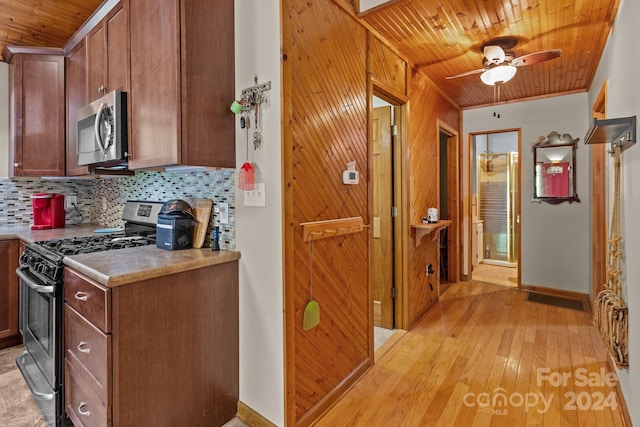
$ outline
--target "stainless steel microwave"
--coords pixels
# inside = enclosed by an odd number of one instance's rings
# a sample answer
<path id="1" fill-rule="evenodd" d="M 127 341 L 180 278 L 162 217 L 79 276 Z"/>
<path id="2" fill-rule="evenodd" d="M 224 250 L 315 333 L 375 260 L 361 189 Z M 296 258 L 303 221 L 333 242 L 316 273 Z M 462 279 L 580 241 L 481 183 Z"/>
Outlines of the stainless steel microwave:
<path id="1" fill-rule="evenodd" d="M 77 110 L 77 159 L 78 165 L 104 164 L 115 164 L 126 160 L 127 154 L 127 108 L 126 93 L 118 90 L 111 92 L 99 99 Z"/>

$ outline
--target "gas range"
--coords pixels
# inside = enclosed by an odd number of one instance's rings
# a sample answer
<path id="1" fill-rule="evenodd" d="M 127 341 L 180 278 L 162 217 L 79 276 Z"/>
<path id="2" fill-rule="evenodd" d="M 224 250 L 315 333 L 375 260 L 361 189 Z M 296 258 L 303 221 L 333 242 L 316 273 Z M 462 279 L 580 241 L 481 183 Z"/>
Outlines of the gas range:
<path id="1" fill-rule="evenodd" d="M 63 258 L 67 256 L 149 245 L 155 244 L 157 216 L 162 206 L 162 202 L 141 201 L 127 201 L 123 210 L 122 218 L 126 223 L 123 231 L 114 233 L 68 238 L 53 239 L 44 241 L 37 241 L 26 246 L 25 251 L 20 260 L 20 267 L 29 267 L 32 272 L 44 279 L 53 282 L 62 280 Z"/>

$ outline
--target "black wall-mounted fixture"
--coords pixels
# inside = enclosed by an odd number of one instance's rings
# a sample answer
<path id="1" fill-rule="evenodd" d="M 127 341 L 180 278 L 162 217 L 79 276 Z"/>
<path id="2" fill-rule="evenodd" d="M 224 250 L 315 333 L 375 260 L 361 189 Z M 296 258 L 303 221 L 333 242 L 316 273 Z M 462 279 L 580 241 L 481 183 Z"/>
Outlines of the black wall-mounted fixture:
<path id="1" fill-rule="evenodd" d="M 636 143 L 636 116 L 610 119 L 593 119 L 593 122 L 585 137 L 585 143 L 589 144 L 610 143 L 614 146 L 621 146 L 621 152 Z"/>

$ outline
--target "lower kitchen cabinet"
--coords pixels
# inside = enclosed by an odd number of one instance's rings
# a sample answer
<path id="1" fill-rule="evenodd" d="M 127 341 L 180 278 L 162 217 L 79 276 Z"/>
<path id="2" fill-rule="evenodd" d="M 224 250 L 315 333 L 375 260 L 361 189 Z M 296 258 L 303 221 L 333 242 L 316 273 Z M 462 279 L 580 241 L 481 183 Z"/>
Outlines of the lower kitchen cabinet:
<path id="1" fill-rule="evenodd" d="M 204 426 L 221 426 L 236 415 L 238 400 L 238 261 L 225 263 L 110 288 L 103 286 L 71 269 L 65 268 L 65 394 L 67 414 L 76 426 L 173 426 L 177 425 Z"/>
<path id="2" fill-rule="evenodd" d="M 19 283 L 16 271 L 18 266 L 19 250 L 19 244 L 18 240 L 0 240 L 0 349 L 12 346 L 21 343 L 21 337 L 18 329 L 19 307 Z"/>

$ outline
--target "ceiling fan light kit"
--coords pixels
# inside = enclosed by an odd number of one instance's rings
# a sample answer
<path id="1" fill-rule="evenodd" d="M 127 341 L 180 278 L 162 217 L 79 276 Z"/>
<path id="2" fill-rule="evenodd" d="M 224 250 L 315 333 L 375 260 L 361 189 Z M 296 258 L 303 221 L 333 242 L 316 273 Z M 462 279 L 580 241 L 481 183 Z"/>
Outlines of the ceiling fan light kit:
<path id="1" fill-rule="evenodd" d="M 512 49 L 518 43 L 518 39 L 514 37 L 499 37 L 491 40 L 483 44 L 480 49 L 483 55 L 483 68 L 473 70 L 451 76 L 446 77 L 446 79 L 452 79 L 476 74 L 480 74 L 480 78 L 483 83 L 490 86 L 494 86 L 494 99 L 499 99 L 499 86 L 511 80 L 515 75 L 518 67 L 531 65 L 560 57 L 562 53 L 560 49 L 541 51 L 516 57 Z"/>
<path id="2" fill-rule="evenodd" d="M 487 85 L 493 86 L 493 85 L 505 83 L 512 79 L 515 75 L 517 70 L 515 66 L 511 65 L 499 65 L 488 69 L 482 73 L 480 77 L 482 82 Z"/>

